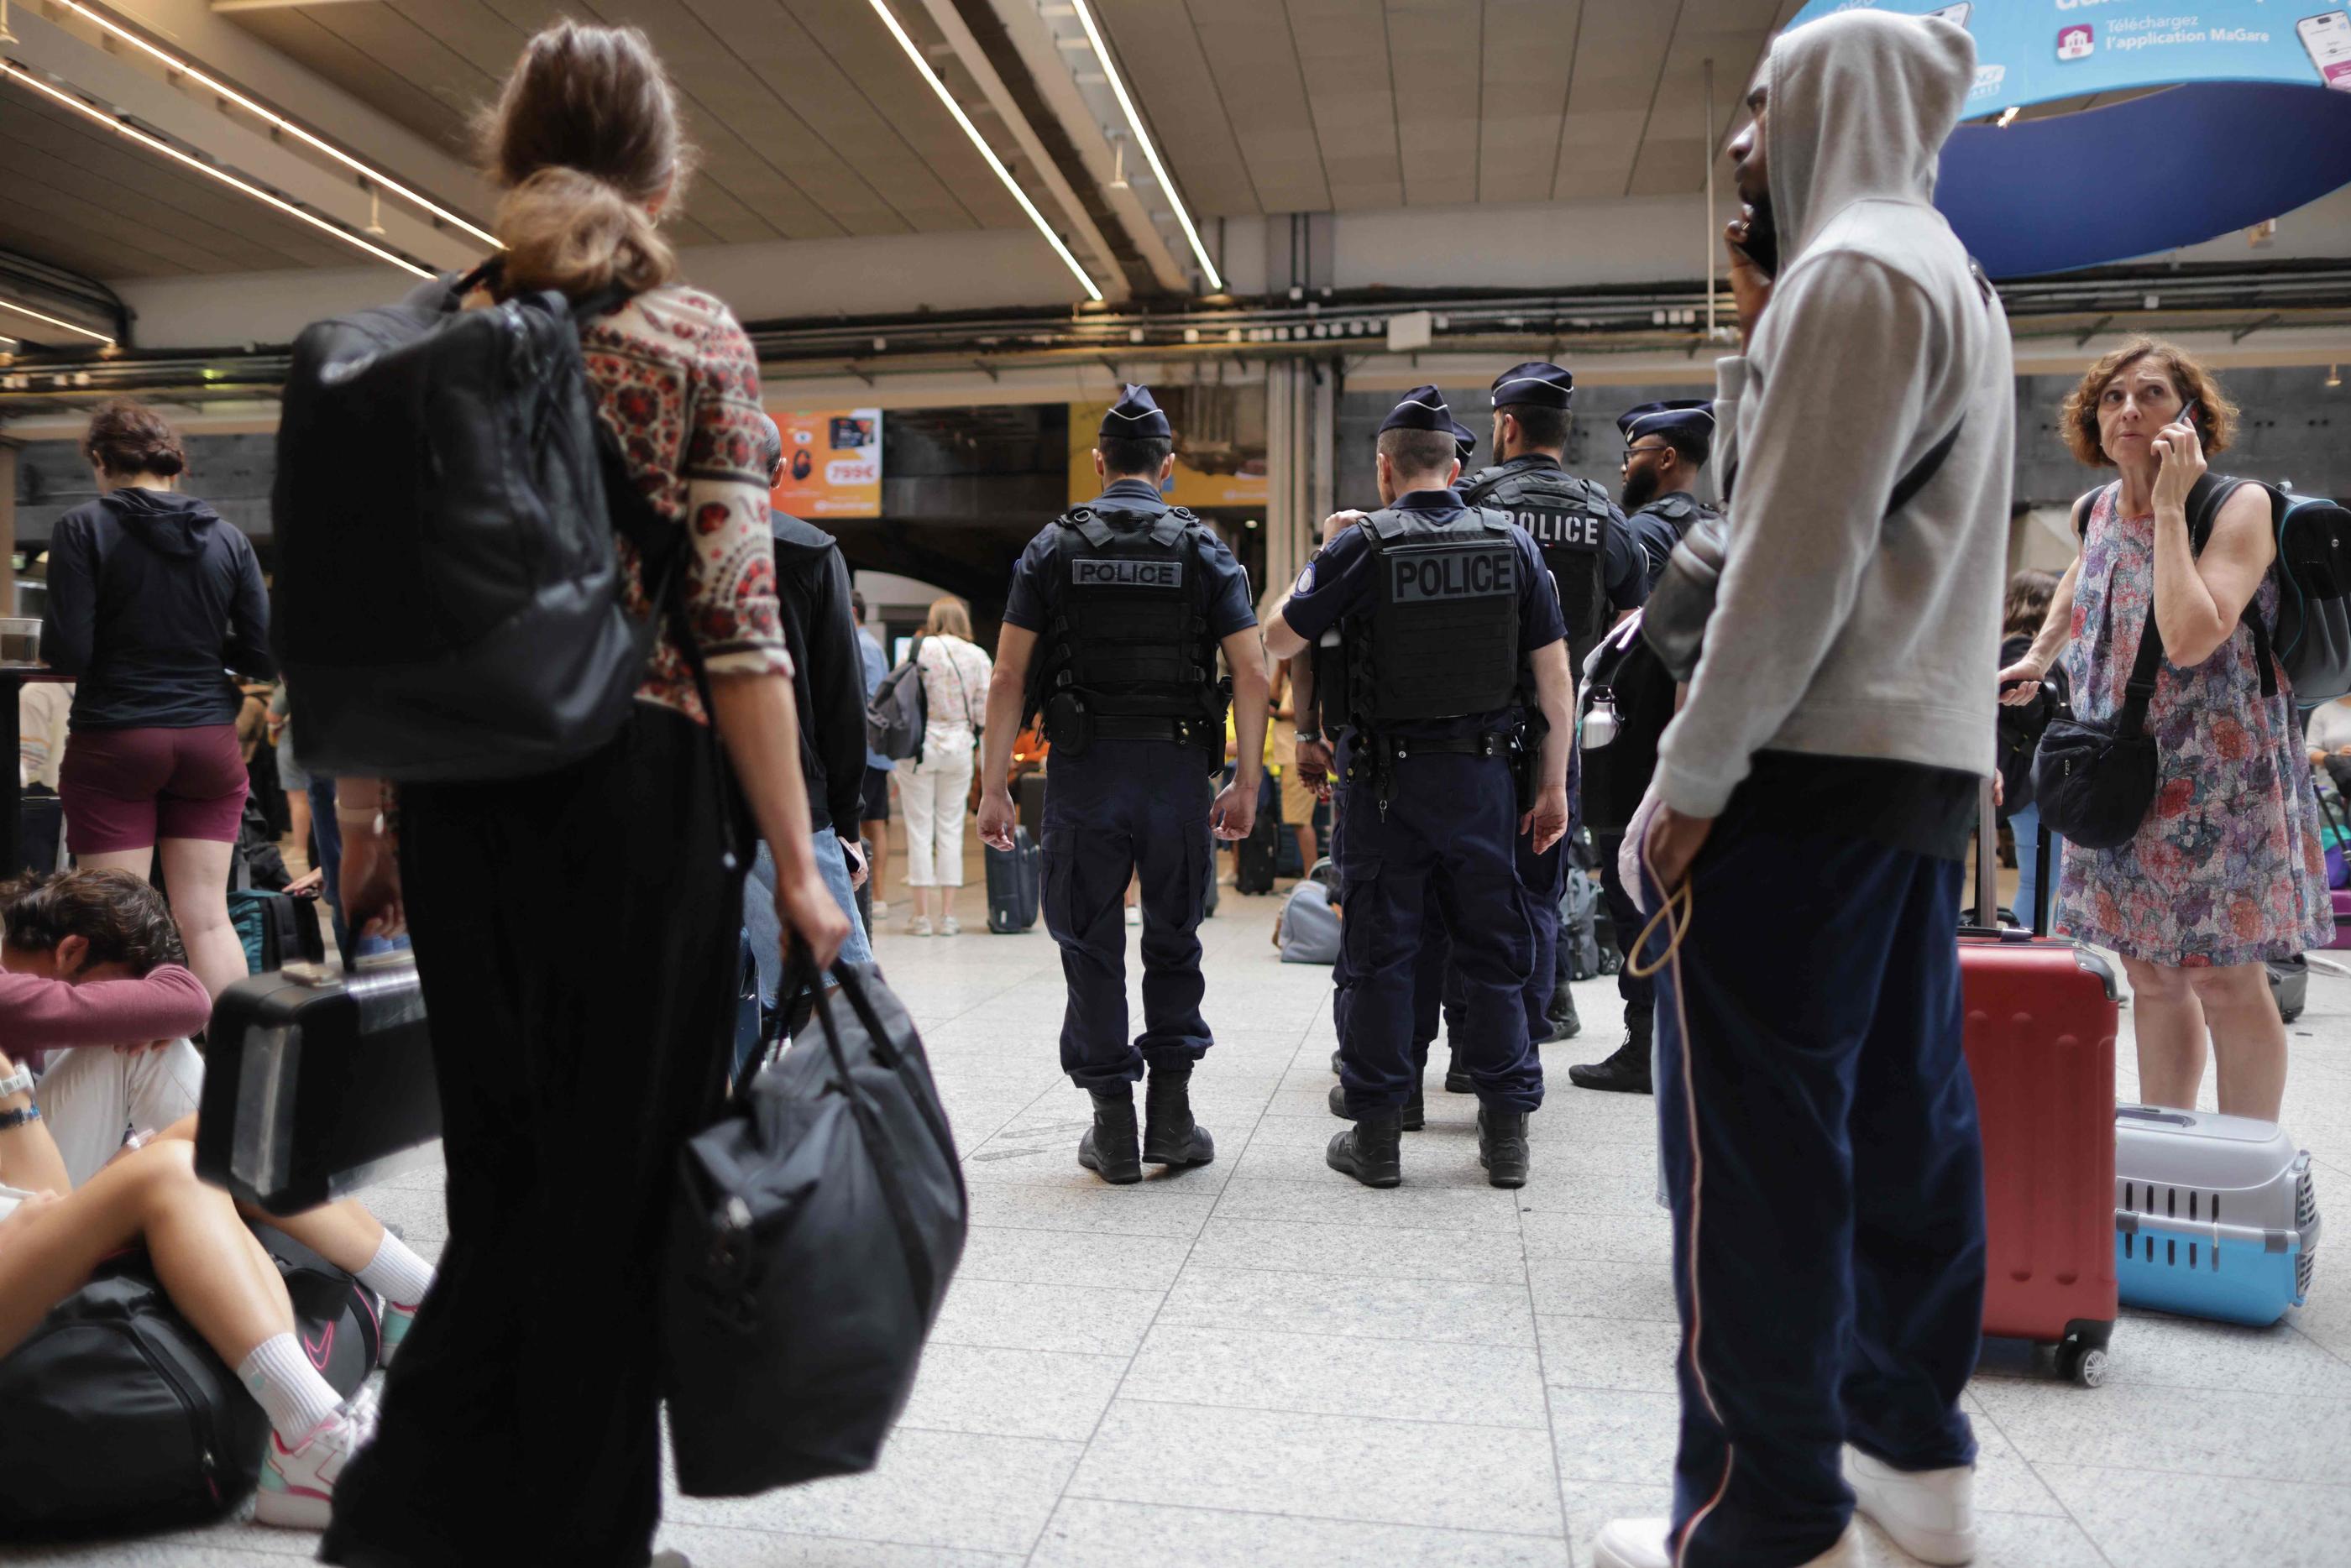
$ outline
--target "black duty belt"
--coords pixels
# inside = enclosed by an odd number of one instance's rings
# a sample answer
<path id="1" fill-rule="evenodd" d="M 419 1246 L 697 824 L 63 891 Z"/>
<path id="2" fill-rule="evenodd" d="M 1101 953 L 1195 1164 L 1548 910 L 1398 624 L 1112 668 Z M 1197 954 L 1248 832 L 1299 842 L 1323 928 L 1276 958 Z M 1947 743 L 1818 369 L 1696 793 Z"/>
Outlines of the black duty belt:
<path id="1" fill-rule="evenodd" d="M 1187 738 L 1184 721 L 1164 716 L 1114 715 L 1095 713 L 1088 721 L 1093 739 L 1184 741 Z"/>
<path id="2" fill-rule="evenodd" d="M 1391 744 L 1390 753 L 1395 758 L 1400 759 L 1416 754 L 1447 754 L 1488 757 L 1506 755 L 1512 751 L 1516 737 L 1514 732 L 1496 732 L 1478 735 L 1446 738 L 1399 737 Z"/>

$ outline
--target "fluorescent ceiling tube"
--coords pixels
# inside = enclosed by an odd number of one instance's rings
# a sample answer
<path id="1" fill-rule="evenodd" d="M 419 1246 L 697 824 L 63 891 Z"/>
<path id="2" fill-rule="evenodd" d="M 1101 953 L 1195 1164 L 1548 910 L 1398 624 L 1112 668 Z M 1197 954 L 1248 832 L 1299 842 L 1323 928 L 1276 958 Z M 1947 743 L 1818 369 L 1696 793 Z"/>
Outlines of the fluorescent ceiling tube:
<path id="1" fill-rule="evenodd" d="M 1078 16 L 1135 139 L 1169 198 L 1176 215 L 1202 269 L 1211 293 L 1222 293 L 1225 282 L 1209 256 L 1190 215 L 1145 129 L 1094 17 L 1087 0 L 1072 0 Z"/>

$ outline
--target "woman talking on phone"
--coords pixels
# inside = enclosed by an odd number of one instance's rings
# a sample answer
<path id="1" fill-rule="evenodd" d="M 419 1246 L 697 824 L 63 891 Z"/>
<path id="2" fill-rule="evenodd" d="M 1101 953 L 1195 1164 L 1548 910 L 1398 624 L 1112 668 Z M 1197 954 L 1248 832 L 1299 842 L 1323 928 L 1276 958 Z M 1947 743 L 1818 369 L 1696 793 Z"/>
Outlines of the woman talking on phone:
<path id="1" fill-rule="evenodd" d="M 2098 360 L 2066 400 L 2060 422 L 2069 447 L 2084 463 L 2119 472 L 2075 509 L 2080 552 L 2059 583 L 2038 636 L 2020 659 L 2000 672 L 2002 702 L 2022 705 L 2058 659 L 2064 659 L 2076 719 L 2110 724 L 2121 709 L 2142 634 L 2160 638 L 2163 653 L 2144 727 L 2158 752 L 2156 799 L 2134 836 L 2110 850 L 2066 845 L 2052 920 L 2058 931 L 2120 953 L 2133 988 L 2140 1097 L 2150 1104 L 2193 1107 L 2210 1042 L 2220 1111 L 2275 1120 L 2283 1100 L 2287 1035 L 2268 990 L 2264 962 L 2325 944 L 2333 930 L 2313 797 L 2283 669 L 2264 682 L 2251 618 L 2273 626 L 2280 595 L 2269 498 L 2259 486 L 2241 486 L 2221 504 L 2200 554 L 2190 544 L 2189 492 L 2232 436 L 2239 411 L 2199 363 L 2172 345 L 2140 337 Z"/>
<path id="2" fill-rule="evenodd" d="M 722 745 L 758 834 L 773 846 L 779 925 L 829 963 L 849 927 L 815 866 L 769 533 L 757 355 L 723 302 L 683 285 L 659 219 L 676 213 L 689 161 L 671 79 L 639 30 L 561 22 L 532 36 L 482 129 L 483 161 L 501 200 L 501 291 L 558 290 L 578 303 L 621 284 L 629 300 L 580 329 L 590 396 L 643 493 L 683 547 L 684 632 L 665 623 L 621 733 L 584 761 L 523 781 L 408 785 L 386 803 L 371 781 L 338 779 L 345 898 L 355 935 L 412 924 L 443 1104 L 449 1233 L 438 1277 L 386 1383 L 379 1433 L 341 1478 L 321 1559 L 359 1568 L 463 1568 L 492 1563 L 644 1568 L 660 1509 L 657 1308 L 682 1143 L 714 1116 L 728 1064 L 744 870 L 724 862 Z M 622 543 L 624 593 L 636 614 L 653 614 L 638 556 Z"/>

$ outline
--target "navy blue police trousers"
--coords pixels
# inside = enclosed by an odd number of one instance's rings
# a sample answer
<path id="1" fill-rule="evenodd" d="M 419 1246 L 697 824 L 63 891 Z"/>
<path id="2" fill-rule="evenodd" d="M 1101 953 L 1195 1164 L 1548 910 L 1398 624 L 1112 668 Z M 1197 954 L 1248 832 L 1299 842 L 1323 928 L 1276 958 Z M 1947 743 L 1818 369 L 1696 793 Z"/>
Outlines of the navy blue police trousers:
<path id="1" fill-rule="evenodd" d="M 1502 759 L 1426 753 L 1396 760 L 1384 813 L 1369 779 L 1350 780 L 1336 830 L 1343 909 L 1343 988 L 1339 1013 L 1341 1078 L 1352 1113 L 1402 1107 L 1418 1076 L 1413 1048 L 1417 963 L 1432 902 L 1453 938 L 1453 955 L 1461 977 L 1462 1021 L 1453 1043 L 1482 1103 L 1508 1111 L 1531 1111 L 1541 1100 L 1541 1069 L 1530 1046 L 1523 1003 L 1534 943 L 1513 855 L 1519 815 L 1508 766 Z"/>
<path id="2" fill-rule="evenodd" d="M 1976 1447 L 1958 1399 L 1978 1359 L 1985 1268 L 1982 1158 L 1974 1094 L 1962 1051 L 1956 927 L 1962 877 L 1959 865 L 1825 831 L 1792 832 L 1742 810 L 1735 794 L 1695 862 L 1687 936 L 1657 981 L 1659 1130 L 1675 1228 L 1674 1278 L 1684 1338 L 1677 1359 L 1681 1417 L 1675 1475 L 1674 1532 L 1687 1568 L 1801 1563 L 1828 1550 L 1847 1525 L 1854 1497 L 1842 1480 L 1841 1444 L 1849 1443 L 1901 1470 L 1970 1464 Z M 1658 888 L 1645 869 L 1645 898 L 1655 909 Z"/>
<path id="3" fill-rule="evenodd" d="M 1204 994 L 1197 929 L 1213 871 L 1209 820 L 1213 782 L 1199 750 L 1163 740 L 1095 740 L 1081 757 L 1056 747 L 1049 762 L 1042 820 L 1042 912 L 1048 930 L 1061 949 L 1068 995 L 1061 1043 L 1061 1067 L 1081 1089 L 1116 1090 L 1142 1077 L 1147 1062 L 1155 1071 L 1187 1072 L 1213 1041 L 1199 1007 Z M 1129 1040 L 1123 896 L 1131 879 L 1139 877 L 1144 1028 Z"/>

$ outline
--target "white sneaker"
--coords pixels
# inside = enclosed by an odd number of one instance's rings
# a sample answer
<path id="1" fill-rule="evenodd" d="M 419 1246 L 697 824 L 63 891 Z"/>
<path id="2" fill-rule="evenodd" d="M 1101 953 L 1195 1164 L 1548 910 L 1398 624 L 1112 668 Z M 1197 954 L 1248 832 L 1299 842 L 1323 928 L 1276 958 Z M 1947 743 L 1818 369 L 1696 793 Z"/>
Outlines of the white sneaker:
<path id="1" fill-rule="evenodd" d="M 906 934 L 914 937 L 927 938 L 932 936 L 934 929 L 930 919 L 924 917 L 914 917 L 910 919 L 905 929 Z"/>
<path id="2" fill-rule="evenodd" d="M 938 928 L 938 934 L 944 937 L 954 937 L 960 933 L 960 926 L 957 919 L 950 915 L 944 918 Z"/>
<path id="3" fill-rule="evenodd" d="M 1129 928 L 1139 928 L 1142 923 L 1142 915 L 1139 906 L 1127 906 L 1124 914 L 1124 923 Z"/>
<path id="4" fill-rule="evenodd" d="M 871 908 L 872 918 L 877 922 L 886 919 L 888 916 L 888 907 L 885 901 L 877 898 L 872 901 Z"/>
<path id="5" fill-rule="evenodd" d="M 1930 1564 L 1953 1565 L 1970 1563 L 1977 1552 L 1977 1527 L 1972 1494 L 1973 1468 L 1960 1467 L 1913 1472 L 1900 1471 L 1849 1446 L 1845 1450 L 1844 1476 L 1856 1495 L 1857 1508 L 1910 1555 Z"/>
<path id="6" fill-rule="evenodd" d="M 299 1445 L 290 1449 L 272 1431 L 265 1452 L 255 1508 L 255 1522 L 284 1528 L 323 1532 L 330 1521 L 334 1486 L 351 1457 L 373 1439 L 377 1423 L 377 1394 L 371 1385 L 345 1403 L 340 1411 L 314 1429 Z"/>
<path id="7" fill-rule="evenodd" d="M 1675 1568 L 1667 1542 L 1671 1522 L 1669 1519 L 1614 1520 L 1604 1525 L 1594 1541 L 1595 1568 Z M 1801 1568 L 1865 1568 L 1864 1542 L 1857 1524 L 1850 1524 L 1832 1549 L 1803 1564 Z"/>

